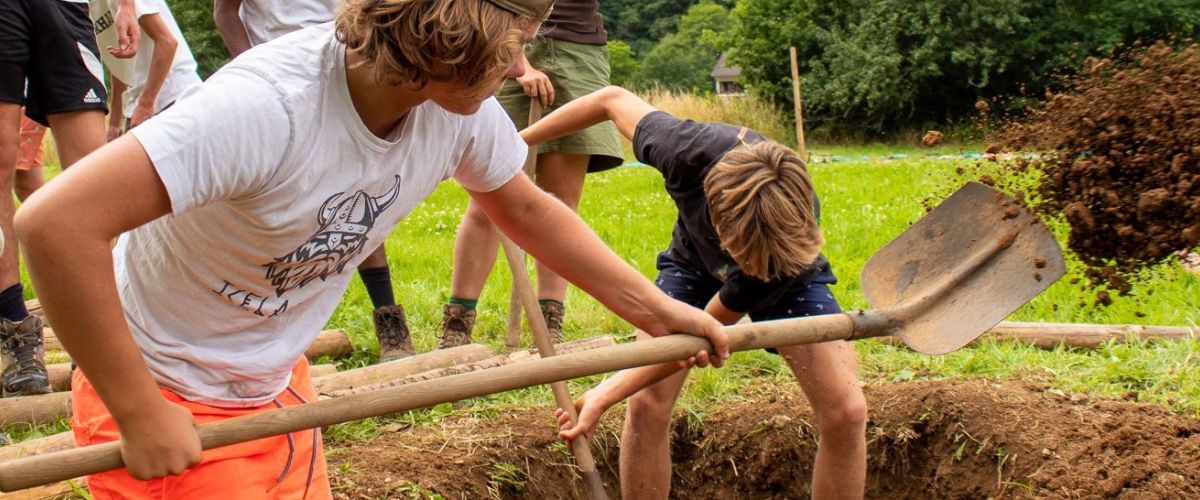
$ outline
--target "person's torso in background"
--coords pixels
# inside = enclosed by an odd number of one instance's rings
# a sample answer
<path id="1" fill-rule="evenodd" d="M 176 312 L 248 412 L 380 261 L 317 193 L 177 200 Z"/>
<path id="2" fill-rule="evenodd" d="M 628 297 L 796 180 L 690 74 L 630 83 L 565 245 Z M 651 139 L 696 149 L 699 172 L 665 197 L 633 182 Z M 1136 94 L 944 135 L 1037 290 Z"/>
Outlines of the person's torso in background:
<path id="1" fill-rule="evenodd" d="M 103 62 L 110 73 L 128 86 L 123 101 L 125 117 L 131 116 L 149 75 L 155 45 L 153 39 L 143 32 L 139 42 L 136 56 L 126 59 L 114 57 L 106 51 L 108 46 L 118 46 L 118 36 L 115 24 L 117 6 L 115 0 L 92 0 L 89 5 Z M 170 71 L 155 101 L 155 113 L 173 103 L 192 87 L 201 83 L 197 70 L 197 66 L 188 44 L 171 12 L 163 0 L 135 0 L 135 16 L 139 19 L 145 15 L 158 14 L 178 43 Z"/>
<path id="2" fill-rule="evenodd" d="M 251 45 L 258 45 L 300 29 L 334 20 L 337 0 L 243 0 L 239 13 L 245 27 Z"/>
<path id="3" fill-rule="evenodd" d="M 544 23 L 538 35 L 547 38 L 588 45 L 605 45 L 608 41 L 599 10 L 599 0 L 557 0 L 549 17 Z"/>

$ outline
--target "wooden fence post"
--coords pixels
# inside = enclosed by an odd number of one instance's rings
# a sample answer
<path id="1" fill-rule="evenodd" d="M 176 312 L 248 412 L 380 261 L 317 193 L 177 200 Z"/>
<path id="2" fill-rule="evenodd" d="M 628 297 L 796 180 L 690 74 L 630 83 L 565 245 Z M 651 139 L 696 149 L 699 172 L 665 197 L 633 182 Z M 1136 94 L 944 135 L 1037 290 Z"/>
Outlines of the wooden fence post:
<path id="1" fill-rule="evenodd" d="M 796 135 L 797 144 L 796 151 L 807 163 L 808 159 L 804 135 L 801 88 L 801 83 L 799 75 L 797 49 L 793 46 L 789 48 L 790 54 L 791 72 L 794 103 Z"/>

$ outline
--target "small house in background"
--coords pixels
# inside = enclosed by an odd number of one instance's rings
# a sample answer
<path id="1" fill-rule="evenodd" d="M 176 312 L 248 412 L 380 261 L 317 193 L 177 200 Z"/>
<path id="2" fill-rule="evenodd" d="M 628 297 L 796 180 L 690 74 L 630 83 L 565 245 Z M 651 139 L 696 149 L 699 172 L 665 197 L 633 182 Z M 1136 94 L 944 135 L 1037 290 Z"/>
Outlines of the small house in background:
<path id="1" fill-rule="evenodd" d="M 744 90 L 738 82 L 741 72 L 740 66 L 728 66 L 726 62 L 726 56 L 723 52 L 718 59 L 710 75 L 714 78 L 716 94 L 720 96 L 737 96 L 744 95 Z"/>

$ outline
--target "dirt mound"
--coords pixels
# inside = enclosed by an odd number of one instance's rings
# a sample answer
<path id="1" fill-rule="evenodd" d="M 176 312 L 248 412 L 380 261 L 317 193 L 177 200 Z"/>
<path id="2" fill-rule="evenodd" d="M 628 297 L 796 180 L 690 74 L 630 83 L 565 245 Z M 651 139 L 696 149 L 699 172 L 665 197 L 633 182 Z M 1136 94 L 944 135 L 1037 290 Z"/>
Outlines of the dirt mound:
<path id="1" fill-rule="evenodd" d="M 922 138 L 922 145 L 926 147 L 934 147 L 940 144 L 944 140 L 944 135 L 941 131 L 931 130 L 926 132 Z"/>
<path id="2" fill-rule="evenodd" d="M 866 388 L 870 405 L 868 498 L 974 498 L 997 497 L 1076 498 L 1200 498 L 1200 421 L 1151 405 L 1064 395 L 1032 383 L 973 380 L 881 384 Z M 340 443 L 329 456 L 336 495 L 343 498 L 407 497 L 417 492 L 436 492 L 447 498 L 510 497 L 565 498 L 576 497 L 574 470 L 568 463 L 566 449 L 553 438 L 549 409 L 528 409 L 389 432 L 366 443 Z M 810 410 L 801 396 L 756 396 L 699 419 L 678 417 L 674 426 L 675 492 L 679 498 L 793 498 L 807 495 L 817 441 Z M 593 448 L 610 492 L 615 494 L 619 416 L 608 416 Z"/>
<path id="3" fill-rule="evenodd" d="M 1020 160 L 1016 168 L 1038 167 L 1042 170 L 1037 208 L 1045 213 L 1064 215 L 1071 227 L 1069 245 L 1093 270 L 1088 274 L 1094 284 L 1103 284 L 1123 294 L 1130 290 L 1125 277 L 1178 252 L 1190 250 L 1200 245 L 1200 90 L 1200 48 L 1194 45 L 1177 48 L 1163 41 L 1149 46 L 1134 47 L 1115 59 L 1088 59 L 1084 72 L 1066 81 L 1064 91 L 1052 95 L 1026 119 L 1007 128 L 1005 134 L 1009 147 L 1053 151 L 1039 160 Z"/>

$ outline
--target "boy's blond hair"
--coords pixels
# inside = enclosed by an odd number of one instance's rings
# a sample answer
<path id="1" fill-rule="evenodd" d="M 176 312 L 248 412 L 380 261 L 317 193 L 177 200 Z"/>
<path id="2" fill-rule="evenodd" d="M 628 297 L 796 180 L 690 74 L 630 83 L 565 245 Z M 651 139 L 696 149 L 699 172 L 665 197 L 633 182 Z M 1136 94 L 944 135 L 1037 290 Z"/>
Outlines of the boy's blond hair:
<path id="1" fill-rule="evenodd" d="M 537 25 L 541 20 L 512 13 L 484 0 L 343 0 L 339 6 L 336 21 L 337 37 L 346 44 L 348 50 L 362 57 L 378 82 L 390 85 L 402 85 L 417 89 L 432 81 L 462 83 L 473 87 L 506 72 L 523 46 L 523 32 Z"/>
<path id="2" fill-rule="evenodd" d="M 814 189 L 804 161 L 789 148 L 772 141 L 740 145 L 728 152 L 712 167 L 705 180 L 704 187 L 709 206 L 710 216 L 723 249 L 729 253 L 745 274 L 765 281 L 776 277 L 796 275 L 819 256 L 824 240 L 814 209 Z"/>

